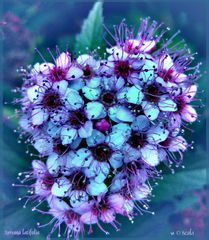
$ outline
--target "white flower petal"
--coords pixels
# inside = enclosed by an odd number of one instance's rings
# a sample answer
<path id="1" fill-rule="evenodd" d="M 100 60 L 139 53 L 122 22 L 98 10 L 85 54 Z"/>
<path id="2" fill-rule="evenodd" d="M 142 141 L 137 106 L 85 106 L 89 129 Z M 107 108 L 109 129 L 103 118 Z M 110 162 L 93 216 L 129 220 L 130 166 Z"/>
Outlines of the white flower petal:
<path id="1" fill-rule="evenodd" d="M 34 140 L 33 147 L 34 145 L 34 147 L 40 154 L 45 155 L 50 155 L 48 154 L 52 153 L 53 149 L 53 143 L 51 139 L 44 136 L 40 136 L 39 138 L 35 139 Z"/>
<path id="2" fill-rule="evenodd" d="M 46 89 L 37 85 L 35 85 L 27 89 L 27 95 L 30 101 L 36 103 L 37 103 L 41 102 L 44 96 L 45 90 Z"/>
<path id="3" fill-rule="evenodd" d="M 71 60 L 69 52 L 63 52 L 63 54 L 62 52 L 56 60 L 56 66 L 61 68 L 65 68 L 64 69 L 68 67 L 69 67 L 69 66 L 71 62 Z"/>
<path id="4" fill-rule="evenodd" d="M 110 146 L 114 149 L 118 149 L 122 147 L 126 141 L 127 139 L 130 135 L 131 130 L 130 126 L 127 125 L 129 124 L 126 124 L 121 123 L 114 126 L 111 133 L 106 137 L 106 141 L 109 145 Z"/>
<path id="5" fill-rule="evenodd" d="M 156 42 L 153 40 L 149 41 L 143 41 L 142 46 L 140 48 L 141 51 L 144 52 L 149 52 L 156 46 Z"/>
<path id="6" fill-rule="evenodd" d="M 175 102 L 167 96 L 163 95 L 165 96 L 161 96 L 158 105 L 160 109 L 160 110 L 169 112 L 173 112 L 177 111 L 177 106 Z"/>
<path id="7" fill-rule="evenodd" d="M 132 147 L 128 144 L 126 144 L 123 149 L 124 151 L 124 159 L 123 159 L 125 163 L 132 162 L 130 161 L 135 161 L 139 159 L 140 159 L 141 155 L 141 154 L 138 148 L 136 149 Z"/>
<path id="8" fill-rule="evenodd" d="M 106 114 L 104 106 L 99 102 L 89 102 L 88 104 L 87 102 L 86 109 L 85 109 L 88 119 L 99 119 L 105 117 Z"/>
<path id="9" fill-rule="evenodd" d="M 161 123 L 156 126 L 152 127 L 147 133 L 147 139 L 149 142 L 150 143 L 156 144 L 166 140 L 169 134 L 169 131 L 166 129 L 165 128 L 162 123 Z"/>
<path id="10" fill-rule="evenodd" d="M 52 88 L 56 91 L 61 95 L 64 95 L 66 92 L 68 86 L 68 82 L 65 80 L 61 80 L 63 81 L 58 81 L 53 84 Z"/>
<path id="11" fill-rule="evenodd" d="M 100 97 L 101 91 L 101 89 L 99 88 L 92 88 L 85 86 L 82 88 L 82 91 L 85 97 L 90 100 L 96 100 Z"/>
<path id="12" fill-rule="evenodd" d="M 44 108 L 40 107 L 39 108 L 37 107 L 33 110 L 32 110 L 31 114 L 31 118 L 33 125 L 41 125 L 48 119 L 49 115 L 48 110 Z"/>
<path id="13" fill-rule="evenodd" d="M 93 56 L 87 54 L 84 54 L 80 55 L 77 59 L 77 63 L 80 65 L 84 66 L 88 65 L 92 67 L 95 67 L 97 63 L 97 62 L 93 57 Z"/>
<path id="14" fill-rule="evenodd" d="M 60 135 L 61 128 L 60 127 L 55 125 L 50 121 L 49 121 L 47 125 L 47 130 L 46 128 L 47 132 L 47 133 L 50 137 L 55 138 L 59 137 Z"/>
<path id="15" fill-rule="evenodd" d="M 49 171 L 49 173 L 53 174 L 57 174 L 59 171 L 63 163 L 59 160 L 62 160 L 60 159 L 58 154 L 54 153 L 52 154 L 48 157 L 48 158 L 46 163 L 48 171 Z"/>
<path id="16" fill-rule="evenodd" d="M 78 150 L 75 154 L 71 161 L 72 166 L 77 167 L 88 167 L 92 161 L 93 159 L 91 152 L 87 149 L 86 148 L 82 148 Z"/>
<path id="17" fill-rule="evenodd" d="M 96 181 L 94 182 L 101 183 L 106 179 L 106 178 L 109 173 L 110 167 L 108 163 L 106 162 L 100 162 L 99 164 L 98 162 L 98 168 L 97 175 L 96 175 L 94 180 Z"/>
<path id="18" fill-rule="evenodd" d="M 155 166 L 158 165 L 159 161 L 158 156 L 158 151 L 156 146 L 147 144 L 148 145 L 146 145 L 142 148 L 141 149 L 141 154 L 142 158 L 147 164 L 151 166 Z"/>
<path id="19" fill-rule="evenodd" d="M 131 103 L 136 104 L 140 104 L 143 98 L 143 94 L 141 90 L 141 87 L 139 86 L 133 86 L 130 88 L 129 89 L 126 95 L 127 97 L 128 102 Z"/>
<path id="20" fill-rule="evenodd" d="M 174 64 L 172 58 L 167 54 L 168 55 L 164 55 L 159 59 L 159 63 L 158 63 L 161 68 L 167 70 L 172 69 L 174 68 Z"/>
<path id="21" fill-rule="evenodd" d="M 87 87 L 92 88 L 96 88 L 100 86 L 101 84 L 101 78 L 97 77 L 92 77 L 94 78 L 89 79 L 86 84 Z"/>
<path id="22" fill-rule="evenodd" d="M 85 202 L 89 201 L 88 200 L 88 195 L 85 191 L 79 190 L 75 190 L 71 191 L 71 192 L 69 196 L 70 198 L 70 203 L 73 208 L 76 207 L 78 207 Z"/>
<path id="23" fill-rule="evenodd" d="M 188 122 L 192 122 L 196 121 L 198 115 L 197 114 L 196 110 L 190 105 L 185 105 L 181 111 L 181 116 L 184 121 Z"/>
<path id="24" fill-rule="evenodd" d="M 68 88 L 66 92 L 64 98 L 63 96 L 63 101 L 67 109 L 68 108 L 70 110 L 76 110 L 82 107 L 84 103 L 83 100 L 79 94 L 78 91 L 77 91 L 73 89 Z"/>
<path id="25" fill-rule="evenodd" d="M 118 106 L 113 106 L 114 107 L 110 107 L 108 110 L 108 115 L 112 121 L 117 122 L 121 122 L 119 121 L 121 120 L 117 119 L 116 114 L 117 114 Z"/>
<path id="26" fill-rule="evenodd" d="M 55 197 L 54 196 L 51 200 L 50 198 L 49 204 L 50 208 L 55 209 L 62 212 L 62 211 L 66 211 L 70 209 L 69 205 L 63 200 Z"/>
<path id="27" fill-rule="evenodd" d="M 77 91 L 78 91 L 83 88 L 81 87 L 84 87 L 84 83 L 83 79 L 78 79 L 75 81 L 69 81 L 68 83 L 68 87 Z"/>
<path id="28" fill-rule="evenodd" d="M 74 66 L 71 66 L 66 75 L 67 80 L 74 80 L 79 78 L 83 75 L 83 71 L 79 68 Z"/>
<path id="29" fill-rule="evenodd" d="M 62 177 L 58 179 L 57 180 L 53 185 L 51 191 L 54 196 L 60 197 L 64 197 L 68 195 L 68 191 L 71 189 L 71 185 L 68 179 L 64 177 Z"/>
<path id="30" fill-rule="evenodd" d="M 87 212 L 83 214 L 82 213 L 80 220 L 82 222 L 89 225 L 96 224 L 98 221 L 98 219 L 96 215 L 91 212 Z"/>
<path id="31" fill-rule="evenodd" d="M 116 117 L 118 120 L 126 122 L 132 122 L 134 120 L 134 116 L 133 115 L 129 109 L 123 106 L 118 106 L 117 108 Z"/>
<path id="32" fill-rule="evenodd" d="M 89 185 L 87 186 L 87 190 L 88 194 L 90 194 L 92 196 L 97 196 L 101 194 L 105 194 L 108 190 L 107 186 L 103 183 L 98 183 L 94 181 L 91 181 Z"/>
<path id="33" fill-rule="evenodd" d="M 150 60 L 146 60 L 145 63 L 145 64 L 142 69 L 139 75 L 139 77 L 140 83 L 144 83 L 152 81 L 154 77 L 155 69 L 157 69 L 157 64 L 154 62 Z"/>
<path id="34" fill-rule="evenodd" d="M 99 131 L 94 129 L 92 132 L 91 136 L 86 139 L 87 144 L 90 148 L 91 147 L 104 142 L 105 140 L 105 135 Z"/>
<path id="35" fill-rule="evenodd" d="M 93 123 L 91 121 L 87 121 L 84 125 L 84 126 L 81 127 L 78 131 L 79 136 L 82 138 L 87 138 L 91 136 L 93 129 Z"/>
<path id="36" fill-rule="evenodd" d="M 112 167 L 112 168 L 116 169 L 121 167 L 123 165 L 123 161 L 124 155 L 120 152 L 114 152 L 111 156 L 109 160 L 110 164 Z"/>
<path id="37" fill-rule="evenodd" d="M 32 163 L 33 170 L 36 175 L 38 176 L 42 176 L 46 173 L 47 169 L 46 165 L 41 161 L 39 160 L 33 160 Z"/>
<path id="38" fill-rule="evenodd" d="M 150 126 L 150 122 L 148 118 L 147 117 L 143 115 L 139 115 L 139 116 L 135 118 L 131 126 L 134 131 L 138 131 L 138 132 L 142 131 L 146 131 L 148 130 Z"/>
<path id="39" fill-rule="evenodd" d="M 72 128 L 69 126 L 63 126 L 60 133 L 60 137 L 62 141 L 63 146 L 64 145 L 69 144 L 71 144 L 73 140 L 77 137 L 78 133 L 77 135 L 77 130 Z"/>
<path id="40" fill-rule="evenodd" d="M 151 192 L 150 187 L 149 189 L 148 185 L 144 184 L 143 185 L 139 185 L 136 187 L 134 189 L 132 193 L 133 197 L 133 199 L 139 201 L 143 199 L 147 198 L 147 197 Z"/>
<path id="41" fill-rule="evenodd" d="M 160 111 L 159 110 L 157 106 L 155 104 L 147 102 L 143 101 L 145 102 L 142 102 L 142 106 L 144 111 L 144 114 L 152 121 L 156 119 L 157 119 L 158 116 Z"/>

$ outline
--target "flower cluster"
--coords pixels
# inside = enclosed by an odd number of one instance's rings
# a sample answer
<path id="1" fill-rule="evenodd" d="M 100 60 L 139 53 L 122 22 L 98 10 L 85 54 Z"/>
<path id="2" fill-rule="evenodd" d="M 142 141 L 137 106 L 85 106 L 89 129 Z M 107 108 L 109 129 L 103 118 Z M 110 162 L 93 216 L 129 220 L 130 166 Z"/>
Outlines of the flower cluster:
<path id="1" fill-rule="evenodd" d="M 182 128 L 197 119 L 197 113 L 191 104 L 197 91 L 198 67 L 189 67 L 194 56 L 184 48 L 180 48 L 176 45 L 172 45 L 173 38 L 165 42 L 161 41 L 165 31 L 155 34 L 161 27 L 153 21 L 150 25 L 146 18 L 142 23 L 137 35 L 123 21 L 120 26 L 115 28 L 114 44 L 107 48 L 107 59 L 98 59 L 92 54 L 84 54 L 74 58 L 68 51 L 60 53 L 57 48 L 57 57 L 53 57 L 53 63 L 45 61 L 35 64 L 26 75 L 22 88 L 21 109 L 20 127 L 30 136 L 28 140 L 38 152 L 41 159 L 32 161 L 33 170 L 24 174 L 23 182 L 31 180 L 34 182 L 29 186 L 31 194 L 28 198 L 37 201 L 37 205 L 32 209 L 52 216 L 54 225 L 48 237 L 57 229 L 60 230 L 60 225 L 65 223 L 67 239 L 72 236 L 77 237 L 84 232 L 84 226 L 89 225 L 89 233 L 92 233 L 92 225 L 96 224 L 102 231 L 108 234 L 103 225 L 109 223 L 118 231 L 119 225 L 116 219 L 117 213 L 127 217 L 132 221 L 137 213 L 149 212 L 147 202 L 152 194 L 152 187 L 149 181 L 160 177 L 160 173 L 155 167 L 162 162 L 170 168 L 172 164 L 179 166 L 182 161 L 182 153 L 187 149 L 189 145 L 182 135 Z M 49 212 L 44 212 L 37 207 L 44 201 L 48 202 Z"/>

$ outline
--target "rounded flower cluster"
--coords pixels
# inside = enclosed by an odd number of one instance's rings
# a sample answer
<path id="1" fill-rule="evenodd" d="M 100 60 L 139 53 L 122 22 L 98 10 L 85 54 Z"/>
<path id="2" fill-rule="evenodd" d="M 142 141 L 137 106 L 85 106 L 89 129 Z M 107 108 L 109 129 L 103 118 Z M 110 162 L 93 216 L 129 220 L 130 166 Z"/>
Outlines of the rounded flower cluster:
<path id="1" fill-rule="evenodd" d="M 25 79 L 21 89 L 22 97 L 19 101 L 21 105 L 21 111 L 20 126 L 29 136 L 28 140 L 38 152 L 40 159 L 32 162 L 32 171 L 25 173 L 22 182 L 31 180 L 29 200 L 37 201 L 37 205 L 32 209 L 45 214 L 50 214 L 53 219 L 49 222 L 54 224 L 48 238 L 57 228 L 60 236 L 60 225 L 65 224 L 66 238 L 77 237 L 84 232 L 85 225 L 89 225 L 89 233 L 91 233 L 93 224 L 97 225 L 104 233 L 108 234 L 104 224 L 110 224 L 119 231 L 119 224 L 116 219 L 118 214 L 128 217 L 132 221 L 137 213 L 149 212 L 147 203 L 152 193 L 152 187 L 149 181 L 160 177 L 160 173 L 155 167 L 162 162 L 170 168 L 172 164 L 179 166 L 182 161 L 182 153 L 187 149 L 189 145 L 182 135 L 182 128 L 197 119 L 197 114 L 191 103 L 195 98 L 197 87 L 196 81 L 199 76 L 198 66 L 190 67 L 193 56 L 185 47 L 181 48 L 173 43 L 173 37 L 163 42 L 164 29 L 159 33 L 161 27 L 153 21 L 150 25 L 147 18 L 142 23 L 136 37 L 133 29 L 128 28 L 123 21 L 120 26 L 115 28 L 114 44 L 107 48 L 107 57 L 103 59 L 96 58 L 93 54 L 84 54 L 73 58 L 68 51 L 60 53 L 58 49 L 52 63 L 43 59 L 43 63 L 36 63 L 29 71 L 25 71 Z M 39 205 L 45 200 L 48 204 L 49 210 L 45 212 L 39 209 Z"/>

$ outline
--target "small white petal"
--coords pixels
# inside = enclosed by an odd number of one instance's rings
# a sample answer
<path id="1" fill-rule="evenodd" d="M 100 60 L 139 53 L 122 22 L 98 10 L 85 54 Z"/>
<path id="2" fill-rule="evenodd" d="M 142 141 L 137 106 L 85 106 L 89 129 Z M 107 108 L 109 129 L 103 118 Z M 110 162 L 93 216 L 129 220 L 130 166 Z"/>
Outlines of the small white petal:
<path id="1" fill-rule="evenodd" d="M 66 91 L 68 86 L 68 82 L 65 80 L 61 80 L 63 81 L 58 81 L 53 84 L 52 88 L 56 91 L 61 95 L 64 95 Z"/>
<path id="2" fill-rule="evenodd" d="M 71 61 L 70 55 L 69 52 L 63 52 L 63 54 L 62 52 L 56 60 L 56 66 L 61 68 L 65 68 L 64 69 L 68 67 L 70 65 Z"/>
<path id="3" fill-rule="evenodd" d="M 60 137 L 62 141 L 62 143 L 63 145 L 70 144 L 72 143 L 75 138 L 76 138 L 78 134 L 77 135 L 77 130 L 72 128 L 69 126 L 63 126 L 60 133 Z"/>
<path id="4" fill-rule="evenodd" d="M 99 102 L 89 102 L 88 104 L 87 102 L 86 108 L 86 112 L 88 119 L 99 119 L 105 117 L 106 114 L 104 106 Z"/>
<path id="5" fill-rule="evenodd" d="M 129 109 L 123 106 L 118 106 L 116 114 L 116 118 L 121 121 L 128 122 L 132 122 L 134 120 L 134 116 L 133 115 Z"/>
<path id="6" fill-rule="evenodd" d="M 72 166 L 77 167 L 87 167 L 89 166 L 93 159 L 91 152 L 87 149 L 86 148 L 82 148 L 78 150 L 74 156 L 71 161 Z"/>
<path id="7" fill-rule="evenodd" d="M 49 204 L 50 208 L 55 209 L 61 211 L 66 211 L 70 209 L 69 205 L 66 203 L 65 202 L 65 201 L 55 197 L 51 198 L 53 199 L 50 199 Z"/>
<path id="8" fill-rule="evenodd" d="M 87 87 L 92 88 L 96 88 L 100 86 L 101 84 L 101 78 L 97 77 L 96 77 L 89 79 L 86 84 Z"/>
<path id="9" fill-rule="evenodd" d="M 184 121 L 188 122 L 192 122 L 196 121 L 198 115 L 197 114 L 196 110 L 190 105 L 185 105 L 181 111 L 181 116 Z"/>
<path id="10" fill-rule="evenodd" d="M 71 185 L 68 179 L 64 177 L 62 177 L 58 179 L 57 182 L 54 183 L 52 187 L 51 191 L 54 196 L 60 197 L 64 197 L 68 195 L 68 191 L 70 190 L 71 186 Z"/>
<path id="11" fill-rule="evenodd" d="M 73 89 L 68 88 L 66 92 L 64 98 L 63 96 L 63 101 L 66 107 L 70 110 L 76 110 L 82 107 L 84 103 L 83 100 L 79 94 L 78 91 L 77 91 Z"/>
<path id="12" fill-rule="evenodd" d="M 157 119 L 158 116 L 160 111 L 159 110 L 157 106 L 155 104 L 147 102 L 143 101 L 145 102 L 142 102 L 142 106 L 144 111 L 144 114 L 152 121 L 156 119 Z"/>
<path id="13" fill-rule="evenodd" d="M 85 191 L 79 190 L 74 190 L 70 193 L 69 198 L 70 196 L 70 203 L 73 208 L 76 207 L 78 207 L 85 202 L 89 201 L 88 200 L 88 195 Z"/>
<path id="14" fill-rule="evenodd" d="M 49 114 L 47 109 L 43 108 L 40 107 L 39 109 L 38 107 L 36 108 L 33 110 L 32 109 L 31 115 L 32 115 L 31 117 L 33 125 L 41 125 L 48 119 L 49 115 Z"/>
<path id="15" fill-rule="evenodd" d="M 172 58 L 168 55 L 163 55 L 160 59 L 158 64 L 162 67 L 160 68 L 167 70 L 172 69 L 174 68 L 174 64 Z"/>
<path id="16" fill-rule="evenodd" d="M 80 78 L 83 74 L 83 72 L 80 68 L 73 66 L 72 65 L 66 75 L 66 78 L 69 80 L 74 80 Z"/>
<path id="17" fill-rule="evenodd" d="M 115 169 L 119 168 L 123 165 L 123 161 L 124 155 L 120 152 L 114 152 L 111 156 L 109 160 L 111 166 Z"/>
<path id="18" fill-rule="evenodd" d="M 34 148 L 41 154 L 45 155 L 49 155 L 53 150 L 53 143 L 51 139 L 47 138 L 44 136 L 42 137 L 37 138 L 39 139 L 34 139 L 35 143 L 33 143 Z"/>
<path id="19" fill-rule="evenodd" d="M 101 194 L 105 194 L 108 190 L 107 186 L 103 183 L 98 183 L 94 181 L 91 181 L 89 185 L 87 187 L 87 192 L 92 196 L 97 196 Z"/>
<path id="20" fill-rule="evenodd" d="M 129 103 L 138 104 L 140 104 L 143 98 L 143 94 L 141 90 L 141 87 L 139 86 L 133 86 L 130 88 L 129 89 L 126 96 L 127 96 L 127 99 Z"/>
<path id="21" fill-rule="evenodd" d="M 30 101 L 33 102 L 37 103 L 41 102 L 42 98 L 43 99 L 45 91 L 45 88 L 41 87 L 37 85 L 33 86 L 27 89 L 27 95 Z"/>
<path id="22" fill-rule="evenodd" d="M 141 154 L 142 158 L 145 162 L 151 166 L 155 166 L 158 165 L 159 161 L 158 156 L 158 151 L 156 146 L 147 144 L 148 145 L 146 145 L 142 148 L 141 149 Z"/>
<path id="23" fill-rule="evenodd" d="M 84 126 L 81 127 L 78 131 L 79 136 L 82 138 L 87 138 L 91 136 L 93 129 L 93 123 L 91 121 L 87 121 L 84 125 Z"/>
<path id="24" fill-rule="evenodd" d="M 163 125 L 163 124 L 159 123 L 161 124 L 157 124 L 159 125 L 153 127 L 148 131 L 147 135 L 147 139 L 149 142 L 150 143 L 156 144 L 166 140 L 169 134 L 169 132 Z"/>
<path id="25" fill-rule="evenodd" d="M 144 184 L 143 185 L 139 185 L 136 187 L 134 189 L 132 193 L 133 197 L 133 199 L 139 201 L 143 199 L 147 198 L 147 197 L 150 193 L 151 191 L 149 187 L 147 186 L 149 185 Z"/>
<path id="26" fill-rule="evenodd" d="M 80 220 L 82 222 L 86 224 L 90 225 L 94 224 L 98 222 L 98 219 L 96 215 L 91 212 L 87 212 L 83 214 L 82 213 Z"/>
<path id="27" fill-rule="evenodd" d="M 91 147 L 104 142 L 105 140 L 105 135 L 99 131 L 94 129 L 92 132 L 91 136 L 86 139 L 87 144 L 90 148 Z"/>
<path id="28" fill-rule="evenodd" d="M 173 112 L 177 111 L 177 106 L 175 102 L 167 96 L 161 96 L 158 105 L 160 109 L 160 110 L 169 112 Z"/>
<path id="29" fill-rule="evenodd" d="M 146 131 L 148 130 L 150 126 L 150 122 L 148 118 L 147 117 L 143 115 L 138 115 L 140 116 L 136 117 L 131 126 L 134 131 L 138 131 L 138 132 L 142 131 Z"/>
<path id="30" fill-rule="evenodd" d="M 100 97 L 101 91 L 101 89 L 99 88 L 91 88 L 86 86 L 85 85 L 82 89 L 84 95 L 87 99 L 92 100 L 96 100 Z"/>
<path id="31" fill-rule="evenodd" d="M 53 174 L 57 174 L 59 171 L 61 167 L 62 163 L 60 160 L 62 160 L 59 157 L 59 155 L 55 153 L 54 153 L 52 154 L 48 157 L 48 158 L 46 163 L 48 171 L 49 171 L 49 173 Z"/>

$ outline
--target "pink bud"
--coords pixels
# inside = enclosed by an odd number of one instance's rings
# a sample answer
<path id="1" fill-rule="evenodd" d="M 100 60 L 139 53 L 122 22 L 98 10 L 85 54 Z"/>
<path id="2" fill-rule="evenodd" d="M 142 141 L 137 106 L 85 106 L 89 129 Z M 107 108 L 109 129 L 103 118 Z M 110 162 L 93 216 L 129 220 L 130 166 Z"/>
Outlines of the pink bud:
<path id="1" fill-rule="evenodd" d="M 105 119 L 103 119 L 99 121 L 96 123 L 96 128 L 100 131 L 106 131 L 110 129 L 110 123 Z"/>

